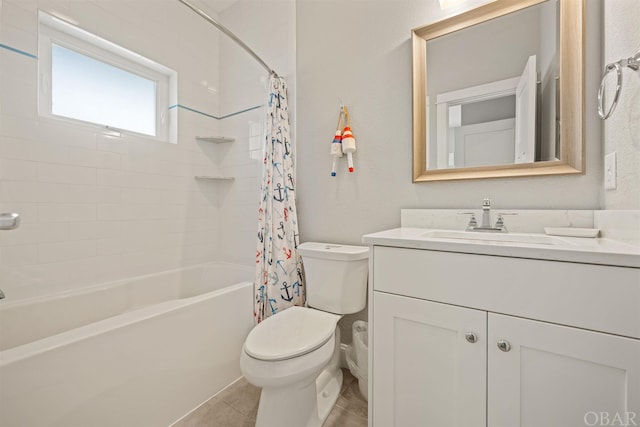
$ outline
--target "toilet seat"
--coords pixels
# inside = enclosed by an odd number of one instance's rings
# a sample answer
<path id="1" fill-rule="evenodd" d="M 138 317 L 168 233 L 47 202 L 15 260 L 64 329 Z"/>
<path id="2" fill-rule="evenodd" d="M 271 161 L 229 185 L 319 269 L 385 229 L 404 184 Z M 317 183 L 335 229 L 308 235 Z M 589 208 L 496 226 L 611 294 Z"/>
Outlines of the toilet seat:
<path id="1" fill-rule="evenodd" d="M 266 361 L 276 361 L 294 358 L 313 351 L 321 347 L 333 337 L 337 322 L 340 316 L 334 314 L 308 308 L 294 306 L 266 319 L 255 327 L 249 334 L 245 342 L 244 351 L 253 358 Z"/>

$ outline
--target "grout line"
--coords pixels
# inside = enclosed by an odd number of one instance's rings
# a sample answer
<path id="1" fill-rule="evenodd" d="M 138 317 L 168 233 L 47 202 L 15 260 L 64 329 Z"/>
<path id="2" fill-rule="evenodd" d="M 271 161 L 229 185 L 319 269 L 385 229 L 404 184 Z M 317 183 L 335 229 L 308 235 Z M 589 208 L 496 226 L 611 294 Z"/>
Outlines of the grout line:
<path id="1" fill-rule="evenodd" d="M 264 105 L 259 105 L 255 106 L 236 112 L 221 116 L 215 116 L 192 108 L 181 104 L 176 104 L 168 107 L 169 110 L 180 108 L 203 115 L 207 117 L 212 118 L 218 120 L 226 119 L 227 118 L 247 112 L 257 109 L 262 107 Z"/>
<path id="2" fill-rule="evenodd" d="M 203 115 L 207 117 L 215 119 L 220 120 L 220 118 L 216 116 L 208 114 L 192 108 L 179 104 L 174 104 L 176 105 L 169 106 L 168 109 L 170 110 L 180 108 Z"/>
<path id="3" fill-rule="evenodd" d="M 242 421 L 246 421 L 249 417 L 238 410 L 228 403 L 223 400 L 222 400 L 219 402 L 223 404 L 226 406 L 231 409 L 231 410 L 237 417 L 242 419 Z"/>
<path id="4" fill-rule="evenodd" d="M 37 56 L 22 50 L 0 43 L 0 48 L 3 48 L 10 51 L 26 56 L 33 59 L 38 59 Z"/>
<path id="5" fill-rule="evenodd" d="M 257 106 L 251 107 L 237 112 L 225 115 L 220 117 L 220 119 L 224 119 L 230 117 L 254 110 L 262 107 L 264 105 L 259 105 Z"/>

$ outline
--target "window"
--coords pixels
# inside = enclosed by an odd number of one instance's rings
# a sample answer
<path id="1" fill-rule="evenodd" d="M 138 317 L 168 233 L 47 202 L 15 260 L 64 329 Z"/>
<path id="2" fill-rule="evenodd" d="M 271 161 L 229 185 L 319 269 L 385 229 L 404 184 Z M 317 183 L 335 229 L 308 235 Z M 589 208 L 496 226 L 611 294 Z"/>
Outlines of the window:
<path id="1" fill-rule="evenodd" d="M 99 126 L 111 132 L 129 132 L 165 141 L 169 141 L 170 127 L 169 112 L 170 98 L 175 98 L 176 73 L 170 69 L 45 13 L 39 12 L 39 27 L 39 109 L 40 115 L 71 121 Z"/>

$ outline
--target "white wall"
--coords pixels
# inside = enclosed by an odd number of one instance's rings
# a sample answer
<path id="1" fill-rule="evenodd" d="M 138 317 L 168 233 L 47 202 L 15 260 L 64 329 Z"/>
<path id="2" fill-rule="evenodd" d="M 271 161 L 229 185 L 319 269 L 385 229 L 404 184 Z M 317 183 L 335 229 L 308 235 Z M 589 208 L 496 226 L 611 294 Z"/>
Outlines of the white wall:
<path id="1" fill-rule="evenodd" d="M 400 226 L 400 208 L 459 208 L 480 207 L 483 196 L 491 197 L 496 209 L 598 209 L 602 204 L 602 144 L 601 127 L 592 97 L 586 100 L 586 175 L 506 179 L 495 179 L 452 182 L 412 183 L 411 160 L 412 155 L 411 64 L 410 29 L 443 19 L 449 11 L 441 11 L 437 0 L 297 0 L 298 182 L 298 203 L 301 240 L 360 244 L 362 234 Z M 340 98 L 349 108 L 359 148 L 355 155 L 355 173 L 347 174 L 344 161 L 336 178 L 330 176 L 331 161 L 329 147 L 335 128 Z M 587 1 L 586 94 L 595 94 L 599 83 L 600 63 L 600 1 Z M 349 326 L 352 316 L 342 321 L 346 342 L 350 340 Z"/>
<path id="2" fill-rule="evenodd" d="M 221 120 L 221 132 L 236 138 L 236 142 L 219 153 L 223 174 L 237 177 L 231 187 L 220 189 L 220 219 L 223 226 L 220 232 L 221 259 L 254 266 L 257 228 L 257 212 L 261 181 L 264 139 L 265 107 Z M 220 21 L 238 36 L 272 68 L 286 79 L 289 89 L 289 106 L 293 111 L 295 103 L 295 2 L 287 0 L 240 0 L 220 13 Z M 267 101 L 268 72 L 226 36 L 220 36 L 220 111 L 222 115 L 260 105 L 264 106 Z M 291 114 L 292 128 L 295 135 L 295 114 Z"/>
<path id="3" fill-rule="evenodd" d="M 257 209 L 262 158 L 264 107 L 218 120 L 207 115 L 223 116 L 266 103 L 267 72 L 227 37 L 175 0 L 146 1 L 124 0 L 71 1 L 67 0 L 2 0 L 0 42 L 7 47 L 37 56 L 37 9 L 41 9 L 76 22 L 82 27 L 178 71 L 178 105 L 171 112 L 179 122 L 178 145 L 127 136 L 117 139 L 104 136 L 101 131 L 37 117 L 37 59 L 0 47 L 0 211 L 19 211 L 23 222 L 19 230 L 0 233 L 0 286 L 11 297 L 36 295 L 214 260 L 254 264 Z M 218 17 L 289 82 L 291 107 L 295 109 L 295 2 L 274 0 L 262 1 L 239 0 Z M 195 135 L 234 137 L 236 143 L 220 145 L 195 141 Z M 196 181 L 194 175 L 235 175 L 234 182 Z M 200 0 L 198 4 L 216 18 L 217 2 Z"/>
<path id="4" fill-rule="evenodd" d="M 178 71 L 178 103 L 197 112 L 180 107 L 171 110 L 179 122 L 178 145 L 128 137 L 112 139 L 95 130 L 37 117 L 37 60 L 0 47 L 0 211 L 19 211 L 24 222 L 19 230 L 0 233 L 0 287 L 11 297 L 36 295 L 214 260 L 254 265 L 257 214 L 262 158 L 264 107 L 217 120 L 206 115 L 220 117 L 265 104 L 267 72 L 227 37 L 175 0 L 146 2 L 131 0 L 70 1 L 66 0 L 2 0 L 0 44 L 37 56 L 37 8 L 74 20 L 82 27 Z M 272 0 L 264 1 L 240 0 L 220 14 L 220 19 L 289 82 L 291 107 L 295 109 L 295 2 Z M 233 144 L 216 144 L 195 141 L 195 135 L 235 137 Z M 237 177 L 233 182 L 197 181 L 193 176 L 218 174 Z M 199 1 L 199 5 L 216 18 L 216 2 Z"/>
<path id="5" fill-rule="evenodd" d="M 640 209 L 640 72 L 624 68 L 622 90 L 618 105 L 612 116 L 604 122 L 605 154 L 617 152 L 617 189 L 605 191 L 605 208 L 611 210 Z M 631 56 L 640 49 L 640 3 L 636 0 L 604 0 L 604 53 L 602 69 L 604 65 Z M 616 79 L 608 81 L 608 95 L 606 109 L 609 105 Z"/>
<path id="6" fill-rule="evenodd" d="M 195 142 L 195 135 L 217 134 L 217 120 L 180 108 L 171 109 L 171 115 L 179 121 L 178 145 L 128 136 L 112 138 L 95 129 L 38 117 L 37 109 L 37 59 L 0 47 L 0 212 L 15 211 L 21 213 L 22 225 L 18 230 L 0 232 L 0 286 L 10 298 L 45 293 L 194 264 L 215 259 L 217 254 L 218 226 L 217 190 L 214 184 L 195 181 L 194 175 L 216 174 L 215 148 Z M 176 1 L 167 0 L 148 2 L 124 0 L 70 1 L 66 0 L 4 0 L 1 4 L 0 44 L 37 56 L 37 8 L 71 19 L 86 29 L 176 70 L 179 76 L 178 103 L 212 115 L 218 114 L 218 96 L 202 86 L 204 80 L 217 86 L 218 75 L 217 56 L 218 32 Z"/>
<path id="7" fill-rule="evenodd" d="M 457 208 L 479 206 L 484 195 L 492 197 L 495 208 L 554 208 L 587 209 L 600 207 L 602 190 L 601 133 L 594 102 L 586 102 L 586 175 L 425 183 L 413 184 L 411 180 L 411 62 L 410 29 L 441 19 L 446 14 L 440 11 L 436 0 L 381 0 L 377 1 L 337 0 L 298 0 L 297 13 L 298 151 L 299 205 L 302 240 L 314 240 L 359 243 L 363 234 L 400 225 L 400 208 Z M 347 174 L 343 163 L 337 178 L 330 177 L 331 159 L 328 154 L 337 116 L 339 97 L 349 107 L 358 144 L 355 174 Z M 587 6 L 586 87 L 587 95 L 597 92 L 600 70 L 599 1 L 588 1 Z"/>

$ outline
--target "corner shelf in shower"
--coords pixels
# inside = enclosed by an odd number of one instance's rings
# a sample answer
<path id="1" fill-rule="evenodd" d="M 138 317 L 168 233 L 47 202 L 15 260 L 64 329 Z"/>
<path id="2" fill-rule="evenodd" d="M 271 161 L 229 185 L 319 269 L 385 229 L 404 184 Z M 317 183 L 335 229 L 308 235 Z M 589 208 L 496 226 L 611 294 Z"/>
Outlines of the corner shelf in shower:
<path id="1" fill-rule="evenodd" d="M 198 141 L 201 141 L 218 144 L 235 142 L 234 138 L 219 136 L 197 136 L 194 138 Z M 234 180 L 235 178 L 231 176 L 211 175 L 196 175 L 194 179 L 201 180 L 213 181 L 224 182 L 229 182 Z"/>
<path id="2" fill-rule="evenodd" d="M 214 143 L 228 143 L 233 142 L 236 140 L 233 138 L 217 136 L 196 136 L 196 140 L 199 141 L 204 141 Z"/>
<path id="3" fill-rule="evenodd" d="M 198 175 L 200 176 L 195 176 L 195 179 L 203 180 L 218 181 L 232 181 L 236 178 L 228 176 L 210 176 Z"/>

